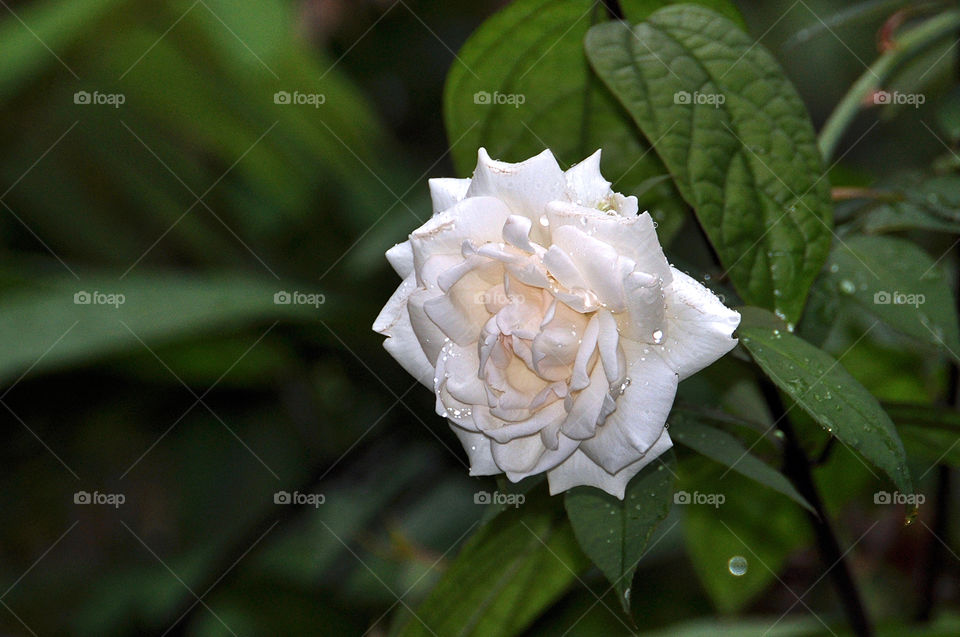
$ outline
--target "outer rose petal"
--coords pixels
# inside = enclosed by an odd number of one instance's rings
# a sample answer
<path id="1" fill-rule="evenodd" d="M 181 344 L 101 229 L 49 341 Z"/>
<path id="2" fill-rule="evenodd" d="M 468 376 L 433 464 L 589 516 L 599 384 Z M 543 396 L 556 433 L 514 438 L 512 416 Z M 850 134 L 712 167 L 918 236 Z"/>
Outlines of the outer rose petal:
<path id="1" fill-rule="evenodd" d="M 405 370 L 426 386 L 433 388 L 434 366 L 428 358 L 413 330 L 408 309 L 409 296 L 417 290 L 414 275 L 411 274 L 400 286 L 387 303 L 373 325 L 374 331 L 389 336 L 384 343 L 385 349 L 403 366 Z"/>
<path id="2" fill-rule="evenodd" d="M 591 486 L 601 489 L 620 500 L 624 498 L 626 486 L 632 477 L 671 447 L 673 443 L 665 430 L 644 456 L 615 474 L 611 474 L 595 463 L 586 454 L 578 450 L 562 463 L 553 469 L 547 472 L 550 494 L 555 495 L 577 486 Z"/>
<path id="3" fill-rule="evenodd" d="M 502 242 L 502 228 L 511 212 L 504 203 L 492 197 L 473 197 L 461 201 L 453 207 L 434 216 L 411 234 L 410 239 L 414 257 L 414 266 L 418 274 L 427 259 L 435 255 L 461 255 L 464 241 L 469 241 L 478 245 L 488 242 Z"/>
<path id="4" fill-rule="evenodd" d="M 661 354 L 677 372 L 681 380 L 708 366 L 735 347 L 738 341 L 731 336 L 741 320 L 739 313 L 725 306 L 716 295 L 687 275 L 673 268 L 673 281 L 665 290 L 667 328 Z"/>
<path id="5" fill-rule="evenodd" d="M 628 373 L 631 383 L 617 401 L 617 408 L 597 430 L 595 437 L 581 442 L 580 449 L 596 463 L 613 475 L 637 460 L 652 446 L 661 435 L 674 399 L 678 383 L 677 374 L 651 349 L 650 355 L 632 360 Z"/>
<path id="6" fill-rule="evenodd" d="M 406 279 L 414 270 L 412 249 L 409 240 L 404 242 L 397 244 L 386 252 L 386 256 L 390 264 L 400 277 Z"/>
<path id="7" fill-rule="evenodd" d="M 480 433 L 476 433 L 465 430 L 451 423 L 451 428 L 457 436 L 469 457 L 470 463 L 469 475 L 476 476 L 496 475 L 503 472 L 495 463 L 491 451 L 491 440 Z"/>
<path id="8" fill-rule="evenodd" d="M 465 198 L 471 179 L 440 178 L 433 178 L 428 180 L 429 187 L 433 206 L 433 213 L 437 214 L 444 211 L 458 203 Z"/>
<path id="9" fill-rule="evenodd" d="M 540 217 L 543 213 L 548 202 L 565 198 L 566 184 L 564 175 L 551 151 L 546 150 L 534 157 L 519 163 L 509 163 L 491 159 L 484 148 L 478 150 L 478 164 L 467 192 L 467 198 L 482 196 L 496 197 L 506 203 L 513 213 L 531 218 L 534 223 L 534 230 L 538 230 Z"/>
<path id="10" fill-rule="evenodd" d="M 604 179 L 600 171 L 601 150 L 597 150 L 594 154 L 568 169 L 564 174 L 567 186 L 568 199 L 585 207 L 593 208 L 602 203 L 613 194 L 610 182 Z"/>

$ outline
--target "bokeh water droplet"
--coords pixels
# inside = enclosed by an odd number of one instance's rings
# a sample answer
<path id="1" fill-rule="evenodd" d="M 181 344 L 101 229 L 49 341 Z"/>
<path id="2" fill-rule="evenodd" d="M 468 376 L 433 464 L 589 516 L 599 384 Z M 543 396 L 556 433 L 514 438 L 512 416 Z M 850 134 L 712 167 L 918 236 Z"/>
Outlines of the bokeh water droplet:
<path id="1" fill-rule="evenodd" d="M 745 557 L 738 555 L 730 558 L 727 565 L 730 573 L 736 577 L 740 577 L 746 574 L 748 570 L 748 562 Z"/>

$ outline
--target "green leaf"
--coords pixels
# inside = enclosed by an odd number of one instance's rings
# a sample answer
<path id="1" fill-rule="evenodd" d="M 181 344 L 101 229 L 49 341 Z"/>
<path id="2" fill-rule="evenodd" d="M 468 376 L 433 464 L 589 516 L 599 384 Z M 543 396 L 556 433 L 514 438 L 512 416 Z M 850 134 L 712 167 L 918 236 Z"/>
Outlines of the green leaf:
<path id="1" fill-rule="evenodd" d="M 0 98 L 6 98 L 20 87 L 22 83 L 36 78 L 38 74 L 50 68 L 57 67 L 67 74 L 76 73 L 71 67 L 64 68 L 58 58 L 62 58 L 66 48 L 92 30 L 97 21 L 115 11 L 121 0 L 58 0 L 16 6 L 16 14 L 9 6 L 5 6 L 3 20 L 0 24 L 0 41 L 4 42 L 4 63 L 0 69 Z"/>
<path id="2" fill-rule="evenodd" d="M 864 217 L 864 230 L 869 233 L 888 232 L 914 228 L 937 232 L 960 233 L 960 176 L 951 174 L 934 176 L 907 175 L 893 179 L 896 189 L 889 194 L 893 200 L 871 208 Z"/>
<path id="3" fill-rule="evenodd" d="M 602 147 L 602 172 L 622 192 L 633 195 L 646 180 L 667 172 L 623 109 L 590 70 L 581 44 L 591 23 L 607 18 L 602 6 L 592 0 L 518 0 L 490 18 L 466 41 L 449 73 L 444 92 L 444 116 L 452 154 L 458 173 L 468 177 L 476 165 L 478 148 L 484 146 L 493 157 L 507 161 L 522 161 L 549 147 L 562 165 L 577 163 Z M 641 205 L 661 224 L 661 233 L 678 230 L 687 209 L 672 183 L 667 180 L 638 193 Z M 497 94 L 509 102 L 495 104 Z"/>
<path id="4" fill-rule="evenodd" d="M 546 608 L 557 600 L 589 563 L 578 547 L 572 530 L 554 497 L 527 498 L 526 504 L 499 515 L 469 539 L 437 585 L 411 618 L 394 634 L 406 637 L 417 635 L 518 635 Z"/>
<path id="5" fill-rule="evenodd" d="M 674 486 L 674 458 L 671 451 L 641 470 L 629 483 L 622 501 L 596 488 L 580 487 L 568 491 L 565 497 L 565 506 L 580 546 L 614 586 L 625 610 L 629 612 L 632 578 L 654 531 L 670 511 Z"/>
<path id="6" fill-rule="evenodd" d="M 144 352 L 140 339 L 151 348 L 179 337 L 269 320 L 323 318 L 329 310 L 327 305 L 274 304 L 274 294 L 280 290 L 279 284 L 259 278 L 230 275 L 187 276 L 181 273 L 168 274 L 133 274 L 123 280 L 85 276 L 79 280 L 35 281 L 36 287 L 28 291 L 7 293 L 0 309 L 0 342 L 5 344 L 0 353 L 0 378 L 9 379 L 29 370 L 34 373 L 96 359 L 130 350 Z M 116 304 L 75 304 L 77 293 L 116 295 Z"/>
<path id="7" fill-rule="evenodd" d="M 688 412 L 674 411 L 670 419 L 670 431 L 671 439 L 715 461 L 728 468 L 786 496 L 813 513 L 813 508 L 793 486 L 785 476 L 752 454 L 743 445 L 738 438 L 723 430 L 705 423 Z"/>
<path id="8" fill-rule="evenodd" d="M 740 341 L 768 377 L 820 425 L 840 441 L 856 450 L 888 475 L 902 493 L 914 493 L 912 479 L 908 470 L 903 445 L 891 420 L 875 398 L 831 356 L 788 331 L 770 326 L 769 320 L 756 320 L 758 310 L 742 313 L 742 322 L 739 331 Z"/>
<path id="9" fill-rule="evenodd" d="M 679 0 L 623 0 L 621 4 L 623 8 L 626 20 L 630 22 L 638 22 L 646 19 L 657 10 L 667 6 L 679 4 L 695 4 L 705 7 L 723 15 L 735 23 L 741 28 L 746 30 L 747 26 L 740 11 L 733 3 L 726 0 Z"/>
<path id="10" fill-rule="evenodd" d="M 956 357 L 960 357 L 960 339 L 954 301 L 949 284 L 942 272 L 923 250 L 908 240 L 879 236 L 856 236 L 839 243 L 831 253 L 826 271 L 827 284 L 837 295 L 848 298 L 860 308 L 897 329 L 923 342 L 929 343 Z"/>
<path id="11" fill-rule="evenodd" d="M 693 208 L 738 291 L 748 303 L 774 309 L 792 323 L 799 319 L 809 288 L 827 256 L 831 241 L 832 212 L 828 186 L 811 123 L 799 96 L 773 57 L 728 19 L 692 4 L 661 9 L 633 29 L 622 23 L 604 23 L 591 28 L 586 39 L 587 56 L 595 70 L 628 111 L 674 177 L 680 193 Z"/>
<path id="12" fill-rule="evenodd" d="M 919 457 L 928 464 L 945 464 L 956 467 L 960 465 L 960 413 L 952 409 L 923 405 L 901 404 L 890 404 L 885 406 L 892 420 L 896 423 L 910 458 Z"/>

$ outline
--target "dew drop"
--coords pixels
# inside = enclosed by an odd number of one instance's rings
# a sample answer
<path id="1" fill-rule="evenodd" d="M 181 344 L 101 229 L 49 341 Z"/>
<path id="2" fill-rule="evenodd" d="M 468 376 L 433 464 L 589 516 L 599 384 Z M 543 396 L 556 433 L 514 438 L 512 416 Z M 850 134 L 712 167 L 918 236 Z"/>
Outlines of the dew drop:
<path id="1" fill-rule="evenodd" d="M 841 292 L 848 295 L 853 295 L 856 291 L 856 285 L 851 281 L 847 279 L 843 279 L 839 284 L 839 288 Z"/>
<path id="2" fill-rule="evenodd" d="M 727 566 L 730 573 L 736 577 L 740 577 L 746 574 L 748 569 L 748 562 L 745 557 L 739 555 L 731 557 L 728 561 Z"/>
<path id="3" fill-rule="evenodd" d="M 657 329 L 652 333 L 653 343 L 660 345 L 663 341 L 663 330 Z"/>
<path id="4" fill-rule="evenodd" d="M 544 227 L 548 227 L 550 224 L 548 217 L 545 215 L 541 215 L 539 219 L 539 221 L 540 225 Z"/>

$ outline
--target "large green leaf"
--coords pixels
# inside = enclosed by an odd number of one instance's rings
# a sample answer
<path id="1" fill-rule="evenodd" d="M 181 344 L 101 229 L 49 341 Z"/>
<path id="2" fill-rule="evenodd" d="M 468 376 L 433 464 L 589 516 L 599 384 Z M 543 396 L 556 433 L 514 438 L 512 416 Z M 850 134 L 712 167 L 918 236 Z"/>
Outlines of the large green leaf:
<path id="1" fill-rule="evenodd" d="M 521 161 L 549 148 L 563 165 L 572 165 L 602 147 L 602 172 L 621 192 L 638 194 L 642 210 L 646 208 L 660 225 L 660 233 L 669 235 L 680 227 L 686 207 L 669 180 L 657 183 L 642 193 L 644 181 L 667 172 L 624 110 L 590 70 L 581 44 L 591 24 L 608 18 L 601 4 L 590 0 L 518 0 L 485 22 L 463 46 L 447 77 L 444 98 L 444 115 L 453 159 L 460 175 L 470 175 L 476 165 L 478 148 L 484 146 L 493 157 L 507 161 Z M 631 15 L 644 11 L 638 7 Z"/>
<path id="2" fill-rule="evenodd" d="M 80 280 L 37 281 L 30 291 L 8 292 L 0 308 L 0 342 L 5 343 L 0 353 L 0 379 L 15 377 L 27 370 L 37 372 L 95 359 L 127 350 L 144 351 L 140 339 L 151 348 L 176 338 L 258 321 L 323 318 L 329 310 L 328 305 L 274 304 L 274 294 L 282 290 L 277 283 L 249 276 L 223 275 L 188 276 L 176 274 L 134 274 L 125 279 L 84 277 Z M 85 294 L 115 295 L 113 305 L 109 296 L 98 296 L 105 303 L 76 304 L 75 295 Z"/>
<path id="3" fill-rule="evenodd" d="M 672 503 L 675 463 L 671 451 L 646 467 L 631 480 L 627 487 L 624 499 L 620 500 L 596 488 L 580 487 L 568 491 L 565 497 L 565 505 L 575 533 L 581 547 L 612 583 L 625 610 L 629 611 L 633 575 L 655 529 L 669 513 Z"/>
<path id="4" fill-rule="evenodd" d="M 670 419 L 670 431 L 671 439 L 745 476 L 786 496 L 813 513 L 813 508 L 782 473 L 771 467 L 755 456 L 735 436 L 696 417 L 691 412 L 681 411 L 674 411 Z"/>
<path id="5" fill-rule="evenodd" d="M 429 596 L 395 634 L 407 637 L 417 635 L 519 635 L 541 612 L 555 601 L 587 566 L 589 562 L 579 549 L 571 528 L 555 498 L 527 498 L 526 503 L 499 515 L 470 538 Z"/>
<path id="6" fill-rule="evenodd" d="M 849 297 L 857 306 L 907 334 L 938 347 L 955 357 L 960 357 L 960 339 L 954 301 L 949 284 L 942 272 L 925 252 L 913 243 L 899 238 L 876 236 L 856 236 L 836 245 L 830 256 L 826 275 L 828 282 L 838 294 Z"/>
<path id="7" fill-rule="evenodd" d="M 620 22 L 595 25 L 586 36 L 586 50 L 592 66 L 633 117 L 675 179 L 679 191 L 692 206 L 738 291 L 747 302 L 773 309 L 792 323 L 799 319 L 809 287 L 820 270 L 830 248 L 832 215 L 829 192 L 811 122 L 797 93 L 773 57 L 728 19 L 701 7 L 686 5 L 663 8 L 633 28 Z"/>
<path id="8" fill-rule="evenodd" d="M 844 369 L 840 361 L 784 329 L 775 327 L 775 317 L 755 308 L 742 312 L 743 319 L 739 331 L 740 341 L 769 378 L 818 423 L 841 442 L 853 448 L 886 473 L 903 493 L 914 493 L 903 445 L 892 422 L 875 397 Z"/>

